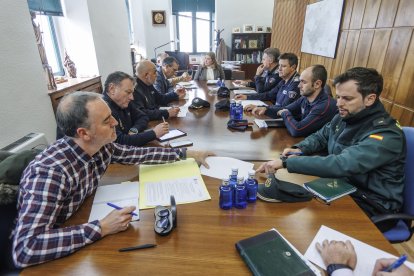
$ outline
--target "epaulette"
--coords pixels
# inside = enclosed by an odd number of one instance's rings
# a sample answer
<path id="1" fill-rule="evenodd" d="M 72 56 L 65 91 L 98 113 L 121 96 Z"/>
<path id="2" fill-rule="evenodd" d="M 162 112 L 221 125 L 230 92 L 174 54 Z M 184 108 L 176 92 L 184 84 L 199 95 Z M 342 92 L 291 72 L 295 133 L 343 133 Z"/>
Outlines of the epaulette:
<path id="1" fill-rule="evenodd" d="M 385 117 L 380 117 L 373 121 L 373 126 L 377 128 L 377 127 L 390 126 L 394 124 L 396 120 L 391 117 L 383 118 Z"/>

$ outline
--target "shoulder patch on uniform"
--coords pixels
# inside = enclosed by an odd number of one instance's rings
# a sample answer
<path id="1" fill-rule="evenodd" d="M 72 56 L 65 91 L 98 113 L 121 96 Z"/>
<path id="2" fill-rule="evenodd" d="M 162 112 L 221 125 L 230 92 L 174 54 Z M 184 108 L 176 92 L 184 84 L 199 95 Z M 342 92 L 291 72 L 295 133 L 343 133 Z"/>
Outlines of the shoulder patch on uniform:
<path id="1" fill-rule="evenodd" d="M 290 99 L 294 99 L 296 97 L 297 93 L 296 91 L 290 91 L 288 92 L 288 96 Z"/>
<path id="2" fill-rule="evenodd" d="M 373 120 L 373 124 L 376 128 L 378 126 L 382 126 L 387 125 L 387 123 L 385 119 L 386 118 L 380 117 L 382 118 L 379 118 L 374 121 Z"/>
<path id="3" fill-rule="evenodd" d="M 383 140 L 383 136 L 375 134 L 373 134 L 368 137 L 374 139 L 381 141 Z"/>

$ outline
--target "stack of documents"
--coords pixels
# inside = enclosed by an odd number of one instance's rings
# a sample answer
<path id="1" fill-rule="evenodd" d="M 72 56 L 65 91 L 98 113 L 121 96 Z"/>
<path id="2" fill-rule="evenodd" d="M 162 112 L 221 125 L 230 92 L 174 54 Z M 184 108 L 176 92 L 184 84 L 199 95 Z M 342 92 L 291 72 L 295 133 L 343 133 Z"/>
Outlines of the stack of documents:
<path id="1" fill-rule="evenodd" d="M 241 103 L 243 107 L 243 108 L 248 105 L 263 106 L 268 106 L 267 104 L 262 101 L 258 100 L 244 100 L 242 101 L 241 102 Z"/>
<path id="2" fill-rule="evenodd" d="M 248 95 L 257 94 L 257 91 L 256 91 L 252 89 L 241 89 L 237 90 L 234 90 L 234 93 L 237 94 L 241 94 Z"/>

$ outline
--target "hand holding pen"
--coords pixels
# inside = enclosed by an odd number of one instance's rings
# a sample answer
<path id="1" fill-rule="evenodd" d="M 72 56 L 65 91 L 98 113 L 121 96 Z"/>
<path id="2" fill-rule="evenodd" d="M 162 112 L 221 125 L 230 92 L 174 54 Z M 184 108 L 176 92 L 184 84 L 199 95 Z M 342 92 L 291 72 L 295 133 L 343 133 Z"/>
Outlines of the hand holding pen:
<path id="1" fill-rule="evenodd" d="M 284 149 L 281 155 L 285 157 L 294 156 L 300 156 L 304 155 L 302 151 L 300 149 L 296 148 L 288 148 Z"/>
<path id="2" fill-rule="evenodd" d="M 128 206 L 123 208 L 118 206 L 111 203 L 111 206 L 109 203 L 108 205 L 118 210 L 111 212 L 102 219 L 99 222 L 101 229 L 101 236 L 103 237 L 110 234 L 114 234 L 123 231 L 127 230 L 133 216 L 138 214 L 133 211 L 137 208 L 134 206 Z"/>
<path id="3" fill-rule="evenodd" d="M 414 275 L 414 271 L 410 270 L 407 266 L 403 265 L 403 264 L 407 258 L 404 254 L 400 258 L 396 259 L 392 258 L 388 258 L 378 259 L 375 264 L 373 272 L 373 275 L 410 275 Z"/>

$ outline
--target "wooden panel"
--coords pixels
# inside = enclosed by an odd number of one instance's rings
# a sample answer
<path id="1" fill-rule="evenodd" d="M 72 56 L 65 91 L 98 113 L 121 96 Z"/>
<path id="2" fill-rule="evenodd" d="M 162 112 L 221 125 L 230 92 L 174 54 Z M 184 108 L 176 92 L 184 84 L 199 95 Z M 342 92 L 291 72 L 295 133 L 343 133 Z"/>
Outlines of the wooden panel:
<path id="1" fill-rule="evenodd" d="M 301 47 L 303 29 L 304 27 L 304 21 L 306 10 L 307 0 L 298 0 L 294 1 L 288 0 L 277 0 L 274 5 L 275 13 L 272 24 L 272 42 L 271 46 L 279 48 L 283 52 L 293 52 L 299 56 Z"/>
<path id="2" fill-rule="evenodd" d="M 384 106 L 385 110 L 390 113 L 393 105 L 393 102 L 388 100 L 381 97 L 380 96 L 380 100 Z"/>
<path id="3" fill-rule="evenodd" d="M 385 58 L 386 51 L 383 49 L 387 49 L 389 41 L 391 34 L 391 29 L 384 29 L 378 30 L 378 28 L 375 32 L 370 52 L 370 54 L 367 66 L 371 68 L 375 68 L 377 71 L 382 72 L 383 65 Z"/>
<path id="4" fill-rule="evenodd" d="M 410 125 L 414 117 L 414 111 L 406 108 L 400 105 L 394 104 L 390 112 L 391 116 L 398 120 L 402 126 L 405 126 Z"/>
<path id="5" fill-rule="evenodd" d="M 350 24 L 349 29 L 360 29 L 361 27 L 365 8 L 366 0 L 359 0 L 354 2 L 352 13 L 351 20 Z"/>
<path id="6" fill-rule="evenodd" d="M 408 46 L 411 38 L 412 28 L 395 28 L 392 32 L 385 59 L 385 65 L 382 72 L 384 79 L 384 88 L 382 96 L 390 100 L 394 100 L 396 89 L 401 76 L 402 69 L 407 52 Z"/>
<path id="7" fill-rule="evenodd" d="M 398 9 L 397 15 L 396 17 L 394 26 L 396 27 L 405 26 L 414 26 L 414 18 L 413 14 L 414 6 L 414 1 L 412 0 L 400 0 L 400 3 Z"/>
<path id="8" fill-rule="evenodd" d="M 367 65 L 368 60 L 371 46 L 374 34 L 374 30 L 361 30 L 358 45 L 354 62 L 353 66 L 359 66 L 366 67 Z"/>
<path id="9" fill-rule="evenodd" d="M 366 2 L 364 15 L 362 24 L 362 28 L 375 28 L 376 23 L 381 3 L 381 0 L 367 0 Z"/>
<path id="10" fill-rule="evenodd" d="M 349 28 L 350 23 L 353 10 L 354 0 L 346 0 L 344 4 L 343 18 L 342 19 L 341 30 L 348 30 Z"/>
<path id="11" fill-rule="evenodd" d="M 414 51 L 414 35 L 412 35 L 410 45 L 405 59 L 405 63 L 401 75 L 402 77 L 399 83 L 395 98 L 395 102 L 402 105 L 406 106 L 414 110 Z"/>
<path id="12" fill-rule="evenodd" d="M 356 50 L 357 50 L 358 41 L 360 33 L 360 31 L 358 30 L 350 30 L 348 34 L 348 37 L 343 60 L 341 68 L 341 72 L 343 72 L 352 67 L 354 62 Z"/>
<path id="13" fill-rule="evenodd" d="M 378 28 L 387 27 L 392 27 L 394 22 L 394 18 L 395 18 L 398 6 L 399 0 L 382 0 L 379 13 L 376 27 Z"/>
<path id="14" fill-rule="evenodd" d="M 348 36 L 348 31 L 342 31 L 340 35 L 340 36 L 336 58 L 333 60 L 332 65 L 332 71 L 328 74 L 329 78 L 334 78 L 334 77 L 342 72 L 341 70 L 344 54 L 346 47 Z"/>

